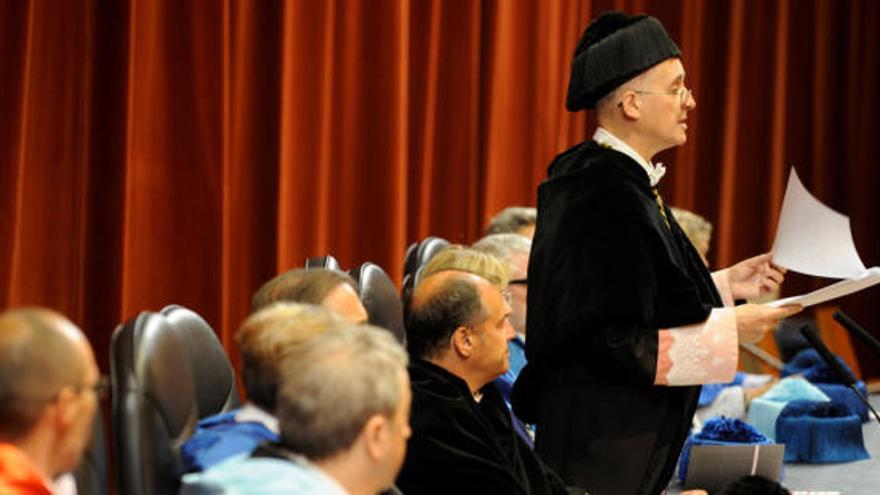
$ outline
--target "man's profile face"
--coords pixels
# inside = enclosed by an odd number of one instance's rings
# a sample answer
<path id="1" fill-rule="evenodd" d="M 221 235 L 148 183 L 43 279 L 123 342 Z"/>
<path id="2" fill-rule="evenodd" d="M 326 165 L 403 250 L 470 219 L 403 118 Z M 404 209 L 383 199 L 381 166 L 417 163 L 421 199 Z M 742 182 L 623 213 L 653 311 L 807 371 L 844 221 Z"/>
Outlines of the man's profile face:
<path id="1" fill-rule="evenodd" d="M 328 292 L 322 302 L 323 306 L 337 313 L 341 316 L 355 324 L 361 324 L 366 323 L 368 319 L 368 315 L 358 295 L 350 285 L 346 283 L 341 283 Z"/>
<path id="2" fill-rule="evenodd" d="M 642 111 L 639 124 L 642 134 L 651 140 L 658 151 L 682 145 L 687 141 L 687 113 L 697 106 L 694 98 L 688 94 L 683 99 L 676 94 L 685 88 L 685 72 L 680 59 L 669 59 L 647 70 L 632 89 L 652 94 L 638 93 Z"/>
<path id="3" fill-rule="evenodd" d="M 486 319 L 474 326 L 477 344 L 474 354 L 475 358 L 475 370 L 486 376 L 489 382 L 506 372 L 509 368 L 509 352 L 508 343 L 515 335 L 514 329 L 509 320 L 511 309 L 510 305 L 497 287 L 486 282 L 479 287 L 482 302 L 489 315 Z"/>
<path id="4" fill-rule="evenodd" d="M 100 373 L 96 364 L 93 353 L 87 342 L 83 339 L 75 343 L 85 365 L 85 371 L 83 379 L 75 388 L 75 395 L 69 405 L 73 409 L 70 423 L 65 425 L 60 437 L 61 441 L 56 452 L 59 456 L 59 471 L 56 475 L 73 470 L 78 464 L 91 438 L 93 421 L 98 407 L 99 401 L 97 386 L 100 380 Z"/>

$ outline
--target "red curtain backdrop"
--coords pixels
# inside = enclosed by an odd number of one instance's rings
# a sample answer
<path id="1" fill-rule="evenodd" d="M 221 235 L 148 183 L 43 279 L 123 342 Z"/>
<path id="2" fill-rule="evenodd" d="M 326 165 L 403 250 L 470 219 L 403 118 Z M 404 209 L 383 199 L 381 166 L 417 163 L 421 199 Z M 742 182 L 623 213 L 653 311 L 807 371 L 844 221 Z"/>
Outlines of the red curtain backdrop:
<path id="1" fill-rule="evenodd" d="M 866 264 L 880 264 L 880 214 L 873 201 L 880 185 L 873 152 L 880 129 L 878 117 L 880 3 L 869 0 L 608 1 L 466 0 L 213 0 L 43 1 L 1 0 L 0 13 L 0 300 L 7 306 L 38 304 L 57 308 L 85 328 L 104 368 L 112 327 L 140 311 L 176 302 L 195 309 L 215 327 L 226 344 L 247 312 L 251 293 L 275 272 L 301 265 L 307 256 L 333 253 L 346 268 L 367 260 L 379 263 L 399 282 L 406 243 L 431 234 L 466 243 L 478 238 L 487 219 L 506 205 L 535 203 L 535 189 L 554 154 L 585 138 L 593 128 L 593 116 L 563 111 L 570 56 L 586 22 L 609 7 L 656 15 L 679 43 L 698 104 L 689 123 L 689 144 L 660 156 L 670 171 L 662 186 L 669 203 L 699 212 L 717 226 L 711 261 L 718 267 L 770 248 L 789 166 L 796 165 L 805 183 L 821 200 L 852 217 L 855 241 Z M 877 332 L 880 318 L 874 309 L 880 292 L 870 291 L 843 300 L 843 306 Z M 880 376 L 877 357 L 862 352 L 863 371 Z M 820 282 L 793 277 L 792 292 Z"/>

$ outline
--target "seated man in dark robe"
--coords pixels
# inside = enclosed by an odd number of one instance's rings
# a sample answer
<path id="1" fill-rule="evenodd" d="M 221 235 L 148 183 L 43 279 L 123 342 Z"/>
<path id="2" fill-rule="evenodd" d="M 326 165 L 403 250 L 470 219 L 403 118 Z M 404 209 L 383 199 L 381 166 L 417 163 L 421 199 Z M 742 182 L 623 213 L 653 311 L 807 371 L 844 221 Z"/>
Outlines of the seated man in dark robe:
<path id="1" fill-rule="evenodd" d="M 515 334 L 508 319 L 511 309 L 498 287 L 471 273 L 448 270 L 432 274 L 421 280 L 414 292 L 407 315 L 407 339 L 412 360 L 410 374 L 413 390 L 413 401 L 411 421 L 413 431 L 404 465 L 398 478 L 398 486 L 405 493 L 471 493 L 528 494 L 567 493 L 561 481 L 540 461 L 513 429 L 510 414 L 492 381 L 508 369 L 508 342 Z"/>

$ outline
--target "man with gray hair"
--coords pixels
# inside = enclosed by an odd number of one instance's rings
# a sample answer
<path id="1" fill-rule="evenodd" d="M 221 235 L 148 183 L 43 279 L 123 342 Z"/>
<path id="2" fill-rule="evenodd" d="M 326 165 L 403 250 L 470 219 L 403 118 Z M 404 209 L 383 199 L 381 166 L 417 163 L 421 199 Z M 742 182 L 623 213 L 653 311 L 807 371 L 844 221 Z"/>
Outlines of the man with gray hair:
<path id="1" fill-rule="evenodd" d="M 0 314 L 0 494 L 51 494 L 51 481 L 76 467 L 90 439 L 92 424 L 98 405 L 99 393 L 103 386 L 90 344 L 79 328 L 57 312 L 40 308 L 11 309 Z"/>
<path id="2" fill-rule="evenodd" d="M 249 456 L 233 458 L 202 473 L 184 476 L 183 494 L 216 493 L 254 494 L 285 493 L 324 495 L 373 495 L 391 486 L 405 456 L 407 440 L 410 436 L 409 415 L 411 396 L 406 352 L 386 330 L 368 326 L 347 326 L 332 330 L 313 338 L 287 355 L 281 366 L 277 411 L 281 432 L 281 442 L 264 444 Z"/>
<path id="3" fill-rule="evenodd" d="M 533 238 L 536 226 L 537 214 L 536 208 L 532 207 L 525 207 L 516 206 L 506 208 L 497 214 L 491 219 L 486 232 L 487 235 L 509 233 L 522 235 L 530 239 Z"/>

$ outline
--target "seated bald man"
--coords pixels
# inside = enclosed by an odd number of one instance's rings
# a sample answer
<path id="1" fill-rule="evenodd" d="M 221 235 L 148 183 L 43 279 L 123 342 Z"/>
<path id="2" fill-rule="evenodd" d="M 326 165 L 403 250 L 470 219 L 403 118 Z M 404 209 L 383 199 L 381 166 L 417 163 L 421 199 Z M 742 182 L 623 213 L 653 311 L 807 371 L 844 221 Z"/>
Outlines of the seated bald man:
<path id="1" fill-rule="evenodd" d="M 9 310 L 0 314 L 0 494 L 52 494 L 52 481 L 77 466 L 90 438 L 92 422 L 98 406 L 98 394 L 101 383 L 100 376 L 89 341 L 76 326 L 60 314 L 46 309 L 29 308 Z"/>
<path id="2" fill-rule="evenodd" d="M 477 275 L 460 271 L 448 270 L 432 274 L 420 281 L 413 294 L 407 314 L 407 338 L 411 356 L 410 375 L 413 390 L 412 423 L 413 432 L 397 485 L 405 493 L 433 494 L 462 493 L 544 494 L 567 493 L 560 480 L 539 460 L 513 428 L 509 412 L 492 381 L 508 370 L 508 342 L 515 334 L 508 319 L 511 309 L 498 287 Z"/>

